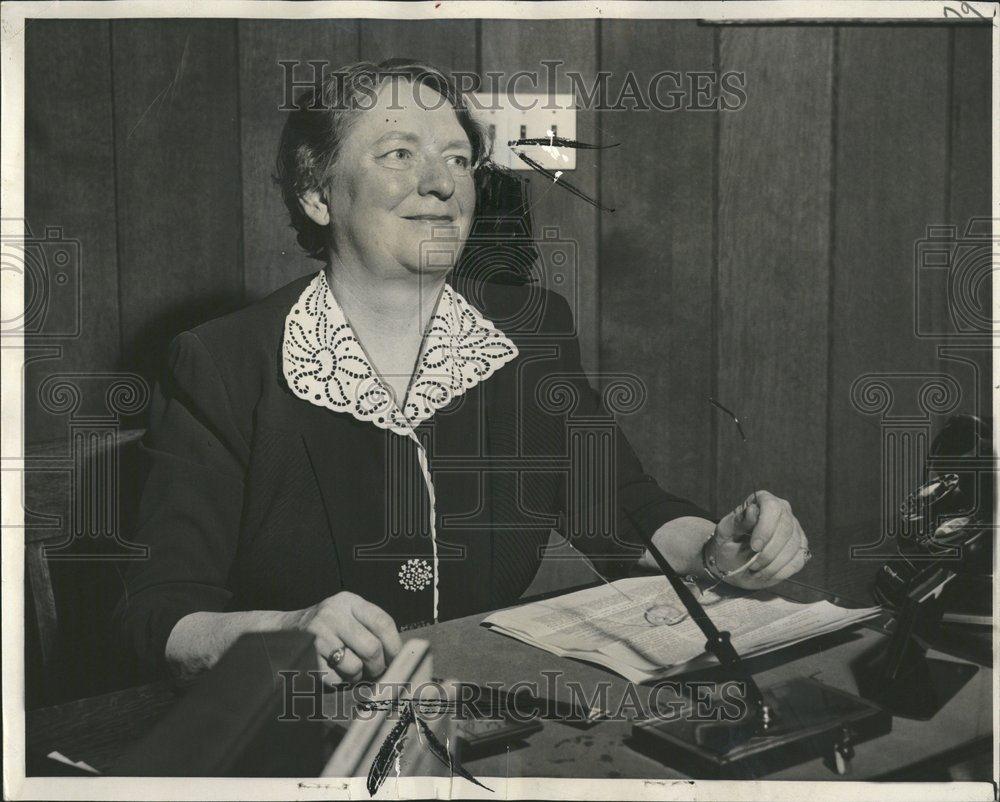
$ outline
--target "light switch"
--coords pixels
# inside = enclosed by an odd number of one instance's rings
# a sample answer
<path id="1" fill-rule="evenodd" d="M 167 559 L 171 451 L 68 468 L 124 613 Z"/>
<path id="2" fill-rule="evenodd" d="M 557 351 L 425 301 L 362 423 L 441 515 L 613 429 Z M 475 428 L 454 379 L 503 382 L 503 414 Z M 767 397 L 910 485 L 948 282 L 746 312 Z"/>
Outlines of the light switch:
<path id="1" fill-rule="evenodd" d="M 557 136 L 567 139 L 576 139 L 576 116 L 575 99 L 572 94 L 541 94 L 519 93 L 512 96 L 477 93 L 470 104 L 474 117 L 494 132 L 494 162 L 515 170 L 531 170 L 514 152 L 520 151 L 537 163 L 552 171 L 574 170 L 576 166 L 576 153 L 574 149 L 552 145 L 510 146 L 508 142 L 525 139 L 551 139 Z"/>

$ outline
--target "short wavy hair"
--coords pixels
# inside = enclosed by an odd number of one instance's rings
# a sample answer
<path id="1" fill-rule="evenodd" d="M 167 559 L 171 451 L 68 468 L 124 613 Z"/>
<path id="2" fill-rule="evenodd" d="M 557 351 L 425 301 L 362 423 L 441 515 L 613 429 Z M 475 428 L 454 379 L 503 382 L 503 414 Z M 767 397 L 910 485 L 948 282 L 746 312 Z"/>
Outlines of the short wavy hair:
<path id="1" fill-rule="evenodd" d="M 312 258 L 325 260 L 330 242 L 328 230 L 312 221 L 301 208 L 298 198 L 310 191 L 316 191 L 325 201 L 330 172 L 339 155 L 340 148 L 353 120 L 374 100 L 374 93 L 389 78 L 402 78 L 432 88 L 454 108 L 458 121 L 468 136 L 472 150 L 472 166 L 477 171 L 489 160 L 492 143 L 489 136 L 471 114 L 461 93 L 449 77 L 429 64 L 398 58 L 377 63 L 365 61 L 345 66 L 325 76 L 320 85 L 299 95 L 285 122 L 280 139 L 274 179 L 278 184 L 299 244 Z"/>

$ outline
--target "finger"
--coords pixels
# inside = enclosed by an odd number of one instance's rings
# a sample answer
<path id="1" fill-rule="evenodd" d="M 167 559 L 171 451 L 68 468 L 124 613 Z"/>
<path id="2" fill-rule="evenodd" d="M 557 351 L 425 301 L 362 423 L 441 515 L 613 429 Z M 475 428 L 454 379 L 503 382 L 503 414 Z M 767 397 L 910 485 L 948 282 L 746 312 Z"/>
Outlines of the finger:
<path id="1" fill-rule="evenodd" d="M 797 537 L 789 537 L 782 549 L 771 562 L 762 568 L 755 572 L 757 577 L 766 582 L 771 582 L 774 576 L 798 554 L 802 554 L 801 540 Z"/>
<path id="2" fill-rule="evenodd" d="M 759 502 L 752 493 L 734 512 L 735 513 L 734 526 L 734 536 L 738 537 L 751 534 L 759 521 L 761 511 Z"/>
<path id="3" fill-rule="evenodd" d="M 776 584 L 795 574 L 803 568 L 806 562 L 804 550 L 800 550 L 793 559 L 789 562 L 774 575 L 769 582 L 769 584 Z"/>
<path id="4" fill-rule="evenodd" d="M 764 570 L 756 576 L 752 575 L 754 579 L 760 579 L 764 582 L 764 586 L 772 585 L 802 569 L 812 556 L 808 546 L 808 541 L 801 527 L 796 519 L 795 524 L 795 530 L 791 541 L 799 545 L 790 558 L 785 562 L 786 552 L 781 554 Z"/>
<path id="5" fill-rule="evenodd" d="M 381 641 L 364 626 L 352 615 L 345 615 L 338 631 L 346 646 L 354 652 L 363 664 L 365 672 L 372 677 L 378 677 L 385 671 L 386 663 Z"/>
<path id="6" fill-rule="evenodd" d="M 780 500 L 765 491 L 761 491 L 758 495 L 759 515 L 752 534 L 750 546 L 752 550 L 759 552 L 765 549 L 785 509 Z"/>
<path id="7" fill-rule="evenodd" d="M 329 667 L 330 672 L 340 676 L 341 681 L 348 682 L 359 680 L 362 676 L 364 667 L 362 662 L 356 654 L 349 648 L 345 647 L 343 655 L 339 663 Z"/>
<path id="8" fill-rule="evenodd" d="M 329 627 L 322 624 L 316 637 L 315 644 L 319 661 L 320 670 L 324 672 L 324 683 L 331 685 L 360 678 L 363 667 L 360 660 L 333 632 Z M 330 660 L 339 649 L 342 653 L 340 660 L 336 662 Z"/>
<path id="9" fill-rule="evenodd" d="M 361 679 L 363 674 L 363 666 L 360 660 L 350 650 L 345 648 L 343 657 L 339 663 L 334 666 L 330 665 L 327 659 L 329 655 L 325 657 L 318 654 L 323 683 L 331 687 L 347 683 L 352 683 Z"/>
<path id="10" fill-rule="evenodd" d="M 323 650 L 317 649 L 317 666 L 322 682 L 325 686 L 332 687 L 348 682 L 352 682 L 361 678 L 362 665 L 359 659 L 348 649 L 342 647 L 343 658 L 336 664 L 331 663 L 329 658 L 335 649 Z"/>
<path id="11" fill-rule="evenodd" d="M 761 531 L 759 524 L 753 535 L 753 539 L 763 538 L 764 544 L 759 556 L 751 568 L 757 571 L 764 569 L 780 554 L 790 540 L 793 540 L 795 529 L 795 522 L 790 513 L 780 509 L 778 516 L 770 530 Z M 798 543 L 797 537 L 793 542 Z"/>
<path id="12" fill-rule="evenodd" d="M 335 650 L 344 648 L 343 642 L 339 639 L 331 628 L 318 621 L 316 621 L 312 630 L 315 636 L 314 644 L 317 652 L 324 660 L 330 656 Z"/>
<path id="13" fill-rule="evenodd" d="M 353 611 L 354 617 L 381 641 L 384 656 L 387 663 L 392 661 L 402 649 L 402 642 L 395 622 L 391 616 L 381 608 L 370 602 L 363 600 L 354 606 Z"/>
<path id="14" fill-rule="evenodd" d="M 809 541 L 802 528 L 796 519 L 796 529 L 800 539 L 800 544 L 807 555 L 811 554 L 809 547 Z"/>

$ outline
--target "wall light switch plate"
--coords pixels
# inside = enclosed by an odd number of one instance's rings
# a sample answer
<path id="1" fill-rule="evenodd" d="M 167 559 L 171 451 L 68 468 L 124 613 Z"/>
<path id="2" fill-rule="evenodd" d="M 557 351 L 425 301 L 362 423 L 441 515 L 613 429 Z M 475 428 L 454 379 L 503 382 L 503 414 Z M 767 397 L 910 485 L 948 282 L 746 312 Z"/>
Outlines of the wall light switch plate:
<path id="1" fill-rule="evenodd" d="M 571 94 L 546 94 L 516 93 L 512 95 L 493 95 L 486 93 L 476 93 L 471 102 L 473 116 L 492 131 L 494 143 L 494 162 L 515 170 L 531 170 L 529 166 L 519 159 L 508 143 L 519 139 L 549 138 L 555 136 L 567 139 L 576 139 L 576 118 L 575 97 Z M 576 168 L 576 153 L 574 149 L 543 145 L 517 146 L 525 155 L 547 169 L 554 171 L 568 171 Z"/>

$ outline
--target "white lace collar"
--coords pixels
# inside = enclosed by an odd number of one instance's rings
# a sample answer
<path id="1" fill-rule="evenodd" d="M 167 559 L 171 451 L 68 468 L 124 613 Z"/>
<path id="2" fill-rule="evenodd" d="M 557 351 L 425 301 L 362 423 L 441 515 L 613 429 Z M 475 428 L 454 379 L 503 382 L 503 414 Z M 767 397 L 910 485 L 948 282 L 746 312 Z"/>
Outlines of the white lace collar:
<path id="1" fill-rule="evenodd" d="M 300 398 L 318 406 L 350 414 L 357 419 L 405 435 L 439 409 L 484 380 L 518 355 L 518 349 L 509 339 L 450 286 L 446 285 L 428 326 L 416 372 L 401 410 L 369 361 L 321 271 L 310 282 L 286 317 L 282 352 L 284 376 L 290 388 Z"/>

